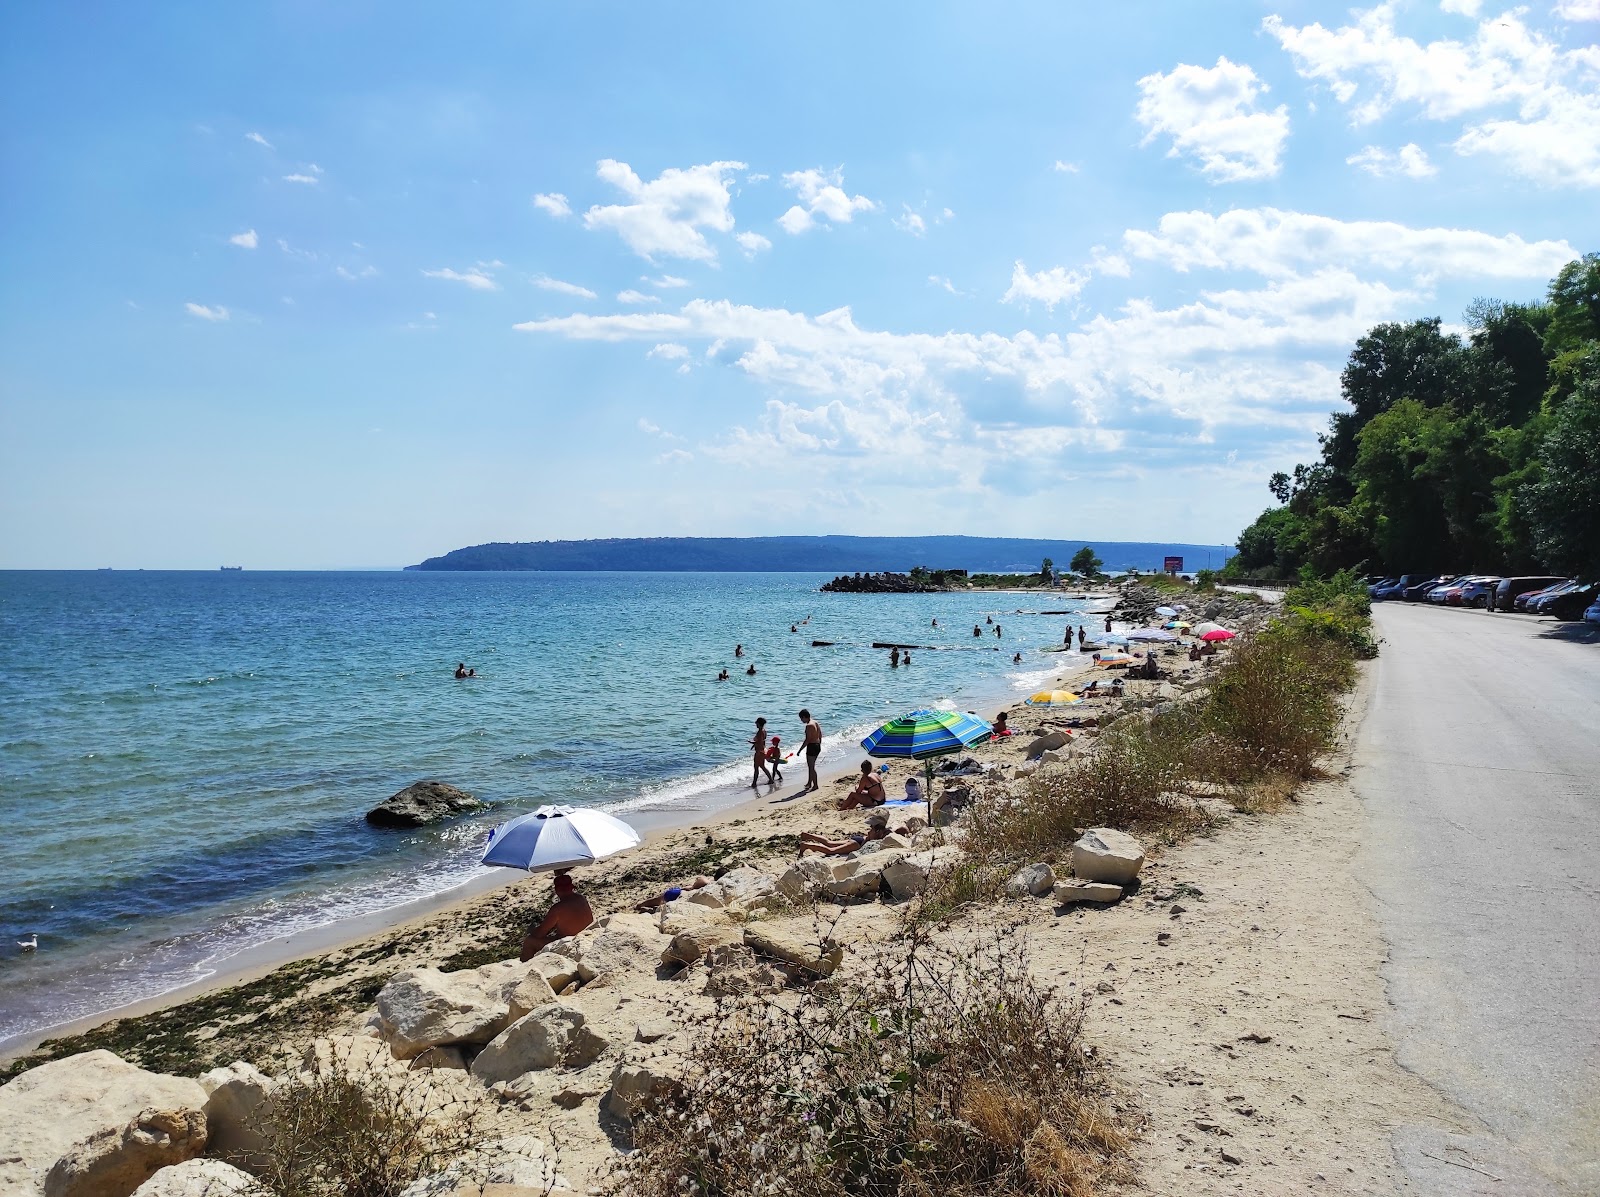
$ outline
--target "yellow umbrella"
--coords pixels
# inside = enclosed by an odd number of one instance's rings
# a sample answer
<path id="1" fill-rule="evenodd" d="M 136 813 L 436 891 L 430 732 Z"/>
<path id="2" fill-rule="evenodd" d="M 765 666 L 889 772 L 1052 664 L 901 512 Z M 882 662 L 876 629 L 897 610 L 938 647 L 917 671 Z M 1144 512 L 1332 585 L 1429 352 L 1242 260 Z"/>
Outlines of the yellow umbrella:
<path id="1" fill-rule="evenodd" d="M 1175 620 L 1163 625 L 1167 628 L 1181 630 L 1187 630 L 1195 626 L 1187 621 L 1179 620 Z"/>
<path id="2" fill-rule="evenodd" d="M 1063 690 L 1043 690 L 1032 695 L 1024 701 L 1031 706 L 1048 706 L 1071 705 L 1084 701 L 1077 693 Z"/>

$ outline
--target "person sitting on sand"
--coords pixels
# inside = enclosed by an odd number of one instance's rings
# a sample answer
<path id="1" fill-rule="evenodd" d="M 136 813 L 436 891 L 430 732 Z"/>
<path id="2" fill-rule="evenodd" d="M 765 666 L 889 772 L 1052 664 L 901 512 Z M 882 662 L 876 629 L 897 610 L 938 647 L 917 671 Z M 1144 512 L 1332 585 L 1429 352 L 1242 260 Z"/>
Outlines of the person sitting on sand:
<path id="1" fill-rule="evenodd" d="M 526 962 L 557 940 L 576 935 L 590 926 L 594 920 L 594 914 L 586 898 L 579 894 L 571 877 L 564 871 L 556 873 L 554 880 L 555 902 L 541 922 L 528 933 L 522 941 L 520 959 Z"/>
<path id="2" fill-rule="evenodd" d="M 874 772 L 870 761 L 863 761 L 860 767 L 861 775 L 852 791 L 839 802 L 840 810 L 882 806 L 886 800 L 886 794 L 882 782 Z"/>
<path id="3" fill-rule="evenodd" d="M 923 801 L 923 793 L 921 781 L 915 775 L 907 777 L 905 785 L 905 801 L 919 803 Z"/>
<path id="4" fill-rule="evenodd" d="M 1014 734 L 1008 725 L 1008 712 L 1002 711 L 996 717 L 992 726 L 992 737 L 1006 737 Z"/>
<path id="5" fill-rule="evenodd" d="M 711 879 L 703 875 L 698 875 L 684 887 L 672 886 L 659 895 L 642 901 L 633 908 L 637 913 L 651 913 L 660 909 L 663 905 L 675 901 L 687 892 L 702 889 L 711 883 Z"/>
<path id="6" fill-rule="evenodd" d="M 464 662 L 460 662 L 456 668 L 454 675 L 455 679 L 463 679 L 468 676 Z"/>

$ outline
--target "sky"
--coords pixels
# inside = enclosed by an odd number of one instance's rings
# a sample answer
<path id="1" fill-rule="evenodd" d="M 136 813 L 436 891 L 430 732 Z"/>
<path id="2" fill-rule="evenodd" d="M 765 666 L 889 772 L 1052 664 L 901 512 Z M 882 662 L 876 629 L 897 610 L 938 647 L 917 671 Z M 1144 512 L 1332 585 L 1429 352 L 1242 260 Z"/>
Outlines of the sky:
<path id="1" fill-rule="evenodd" d="M 171 3 L 6 6 L 0 33 L 0 568 L 328 568 L 402 565 L 470 543 L 611 536 L 942 533 L 1227 543 L 1270 502 L 1266 477 L 1314 455 L 1353 340 L 1377 322 L 1435 316 L 1458 328 L 1474 296 L 1533 301 L 1563 264 L 1600 243 L 1600 0 L 1399 2 L 1357 9 L 1299 3 L 984 4 L 510 3 Z"/>

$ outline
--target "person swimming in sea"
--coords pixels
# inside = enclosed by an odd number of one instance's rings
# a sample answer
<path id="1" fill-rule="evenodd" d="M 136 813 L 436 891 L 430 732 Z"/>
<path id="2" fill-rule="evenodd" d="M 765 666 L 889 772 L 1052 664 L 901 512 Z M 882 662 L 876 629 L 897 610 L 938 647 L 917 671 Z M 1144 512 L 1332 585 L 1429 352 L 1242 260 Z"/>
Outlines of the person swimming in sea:
<path id="1" fill-rule="evenodd" d="M 720 682 L 730 680 L 730 674 L 724 667 L 715 680 Z"/>
<path id="2" fill-rule="evenodd" d="M 737 643 L 734 652 L 735 658 L 742 658 L 744 654 L 742 643 Z"/>
<path id="3" fill-rule="evenodd" d="M 753 663 L 752 663 L 745 672 L 747 676 L 755 676 L 757 671 Z"/>
<path id="4" fill-rule="evenodd" d="M 453 677 L 458 680 L 468 678 L 468 671 L 463 661 L 457 666 Z"/>

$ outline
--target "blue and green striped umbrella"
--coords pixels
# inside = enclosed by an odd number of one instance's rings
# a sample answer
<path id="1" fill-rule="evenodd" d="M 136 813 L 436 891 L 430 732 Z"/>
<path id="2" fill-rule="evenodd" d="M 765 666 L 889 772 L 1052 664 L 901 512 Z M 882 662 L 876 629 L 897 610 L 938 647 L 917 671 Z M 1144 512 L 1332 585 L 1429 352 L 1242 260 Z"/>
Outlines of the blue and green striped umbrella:
<path id="1" fill-rule="evenodd" d="M 966 713 L 938 710 L 919 710 L 886 723 L 863 740 L 861 745 L 871 756 L 922 759 L 959 752 L 992 736 L 992 729 L 989 724 Z"/>

